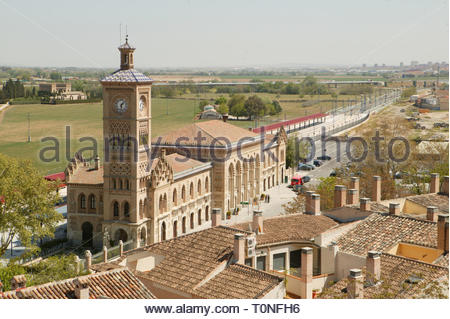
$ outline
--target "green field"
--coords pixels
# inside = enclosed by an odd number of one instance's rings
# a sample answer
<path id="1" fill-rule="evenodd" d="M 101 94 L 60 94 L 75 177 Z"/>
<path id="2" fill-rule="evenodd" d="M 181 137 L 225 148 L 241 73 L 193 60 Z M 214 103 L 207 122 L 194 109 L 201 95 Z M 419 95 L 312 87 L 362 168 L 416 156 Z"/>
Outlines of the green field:
<path id="1" fill-rule="evenodd" d="M 103 152 L 102 129 L 102 104 L 98 103 L 85 104 L 47 105 L 40 104 L 14 105 L 0 115 L 0 152 L 7 155 L 31 160 L 44 175 L 64 170 L 68 162 L 75 152 L 81 148 L 92 147 L 92 141 L 79 142 L 81 137 L 91 137 L 97 140 L 100 157 Z M 194 116 L 199 110 L 197 97 L 191 96 L 182 96 L 189 99 L 172 99 L 152 98 L 152 135 L 157 136 L 193 122 Z M 287 118 L 292 118 L 327 110 L 332 107 L 330 103 L 322 103 L 306 107 L 302 107 L 298 96 L 293 95 L 283 96 L 278 96 L 284 111 L 278 115 L 262 119 L 259 124 L 263 125 Z M 47 162 L 40 159 L 39 154 L 47 147 L 54 147 L 55 143 L 50 141 L 42 142 L 44 137 L 55 137 L 59 143 L 59 159 Z M 233 121 L 229 122 L 244 128 L 253 127 L 253 121 Z M 66 126 L 70 126 L 70 150 L 66 151 L 67 146 L 66 139 Z M 28 130 L 28 113 L 30 117 L 30 124 L 31 142 L 27 142 Z M 54 157 L 55 151 L 44 151 L 45 158 Z M 199 98 L 216 98 L 219 94 L 207 94 Z M 277 97 L 273 94 L 263 94 L 259 94 L 271 100 Z M 311 99 L 311 97 L 304 97 L 303 99 Z M 321 97 L 322 100 L 330 97 Z"/>

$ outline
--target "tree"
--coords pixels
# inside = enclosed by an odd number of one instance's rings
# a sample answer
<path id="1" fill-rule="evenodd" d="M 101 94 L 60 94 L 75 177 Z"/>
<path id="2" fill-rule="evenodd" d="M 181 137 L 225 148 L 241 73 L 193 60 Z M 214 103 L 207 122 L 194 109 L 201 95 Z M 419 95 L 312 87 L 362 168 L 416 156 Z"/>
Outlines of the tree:
<path id="1" fill-rule="evenodd" d="M 320 195 L 320 199 L 321 203 L 320 204 L 321 210 L 325 210 L 330 209 L 334 207 L 334 190 L 335 186 L 337 183 L 337 178 L 335 177 L 322 177 L 318 179 L 320 180 L 320 182 L 317 186 L 315 190 L 316 193 Z"/>
<path id="2" fill-rule="evenodd" d="M 294 199 L 286 204 L 282 205 L 284 209 L 286 215 L 304 213 L 305 211 L 305 202 L 306 202 L 304 194 L 298 194 Z"/>
<path id="3" fill-rule="evenodd" d="M 55 80 L 53 81 L 58 81 L 62 80 L 62 77 L 60 73 L 58 72 L 51 72 L 50 75 L 50 79 Z"/>
<path id="4" fill-rule="evenodd" d="M 295 162 L 295 138 L 292 136 L 288 138 L 286 149 L 286 168 L 288 168 L 295 167 L 296 163 Z"/>
<path id="5" fill-rule="evenodd" d="M 15 236 L 19 238 L 21 242 L 27 249 L 25 253 L 32 254 L 40 250 L 35 240 L 46 237 L 53 237 L 58 222 L 62 220 L 62 216 L 55 211 L 54 207 L 58 200 L 58 194 L 56 190 L 57 184 L 46 181 L 39 173 L 37 169 L 33 167 L 29 161 L 19 160 L 0 154 L 0 256 L 2 256 L 8 248 Z"/>
<path id="6" fill-rule="evenodd" d="M 277 100 L 273 100 L 272 103 L 274 107 L 276 114 L 278 114 L 282 112 L 282 108 L 280 104 Z"/>
<path id="7" fill-rule="evenodd" d="M 227 99 L 223 96 L 219 96 L 221 97 L 216 98 L 215 103 L 217 105 L 225 104 L 227 103 Z"/>
<path id="8" fill-rule="evenodd" d="M 78 272 L 74 254 L 68 255 L 52 256 L 42 261 L 26 267 L 13 262 L 11 262 L 6 266 L 0 268 L 0 279 L 4 286 L 4 290 L 7 291 L 11 289 L 10 284 L 12 278 L 17 275 L 24 274 L 27 279 L 27 286 L 31 286 L 43 284 L 49 282 L 62 280 L 75 277 L 81 275 L 87 274 L 87 271 Z"/>
<path id="9" fill-rule="evenodd" d="M 253 95 L 247 99 L 244 105 L 247 113 L 249 117 L 254 118 L 252 117 L 257 117 L 263 115 L 264 115 L 265 105 L 261 98 L 257 95 Z"/>
<path id="10" fill-rule="evenodd" d="M 217 112 L 221 113 L 219 114 L 224 114 L 228 113 L 228 106 L 225 104 L 220 104 L 217 108 Z"/>
<path id="11" fill-rule="evenodd" d="M 240 94 L 233 94 L 228 102 L 230 113 L 230 114 L 237 117 L 243 116 L 247 116 L 246 111 L 244 104 L 245 104 L 245 96 Z"/>
<path id="12" fill-rule="evenodd" d="M 204 111 L 204 107 L 210 103 L 206 100 L 201 100 L 199 103 L 199 108 L 202 113 Z"/>

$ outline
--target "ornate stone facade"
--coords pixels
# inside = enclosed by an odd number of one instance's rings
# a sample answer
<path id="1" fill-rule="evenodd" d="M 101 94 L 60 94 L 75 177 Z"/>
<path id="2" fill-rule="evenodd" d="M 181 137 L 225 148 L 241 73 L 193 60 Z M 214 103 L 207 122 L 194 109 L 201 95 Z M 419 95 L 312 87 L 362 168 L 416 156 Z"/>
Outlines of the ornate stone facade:
<path id="1" fill-rule="evenodd" d="M 192 153 L 186 154 L 178 145 L 167 143 L 150 145 L 151 127 L 151 91 L 152 79 L 135 70 L 133 58 L 134 50 L 127 42 L 119 47 L 121 55 L 121 69 L 101 80 L 103 88 L 103 111 L 104 161 L 101 167 L 98 156 L 92 166 L 77 153 L 65 171 L 68 188 L 68 238 L 75 244 L 100 247 L 114 243 L 132 240 L 137 247 L 161 241 L 210 227 L 212 207 L 221 208 L 224 214 L 240 206 L 242 202 L 256 201 L 262 191 L 282 183 L 284 174 L 286 135 L 283 130 L 276 136 L 261 136 L 221 121 L 200 122 L 195 124 L 205 131 L 206 135 L 211 136 L 211 130 L 215 131 L 216 140 L 210 140 L 208 145 L 197 145 Z M 190 130 L 182 132 L 172 131 L 173 136 L 195 138 Z M 230 144 L 219 142 L 229 138 Z M 157 154 L 153 159 L 147 154 Z"/>

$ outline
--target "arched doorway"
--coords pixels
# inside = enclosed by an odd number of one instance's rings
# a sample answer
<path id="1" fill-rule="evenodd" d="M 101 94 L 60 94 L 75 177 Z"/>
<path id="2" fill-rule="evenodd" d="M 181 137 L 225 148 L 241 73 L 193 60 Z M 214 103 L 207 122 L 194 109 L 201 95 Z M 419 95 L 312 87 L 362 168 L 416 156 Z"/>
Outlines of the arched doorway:
<path id="1" fill-rule="evenodd" d="M 166 239 L 166 226 L 165 222 L 162 222 L 161 227 L 161 241 L 165 241 Z"/>
<path id="2" fill-rule="evenodd" d="M 93 225 L 89 222 L 84 222 L 82 225 L 82 242 L 84 246 L 88 247 L 92 247 L 93 245 Z"/>
<path id="3" fill-rule="evenodd" d="M 115 234 L 115 239 L 117 243 L 120 240 L 122 240 L 122 242 L 126 242 L 128 239 L 128 235 L 126 231 L 120 228 L 120 229 L 117 230 Z"/>

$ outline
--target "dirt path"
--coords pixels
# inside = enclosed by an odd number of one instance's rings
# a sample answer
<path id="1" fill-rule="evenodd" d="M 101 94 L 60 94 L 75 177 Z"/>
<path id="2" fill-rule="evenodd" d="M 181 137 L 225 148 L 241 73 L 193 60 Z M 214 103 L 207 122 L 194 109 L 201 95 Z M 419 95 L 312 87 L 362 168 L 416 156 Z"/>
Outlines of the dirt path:
<path id="1" fill-rule="evenodd" d="M 5 108 L 1 111 L 0 112 L 0 126 L 5 115 L 7 111 L 13 108 L 13 105 L 9 105 L 9 106 Z"/>

